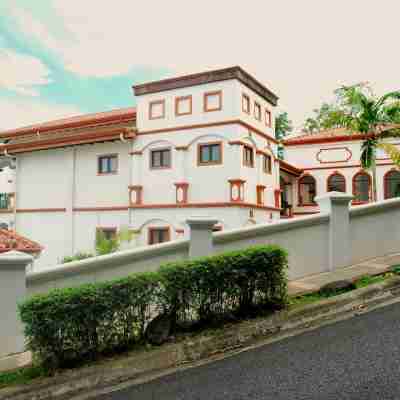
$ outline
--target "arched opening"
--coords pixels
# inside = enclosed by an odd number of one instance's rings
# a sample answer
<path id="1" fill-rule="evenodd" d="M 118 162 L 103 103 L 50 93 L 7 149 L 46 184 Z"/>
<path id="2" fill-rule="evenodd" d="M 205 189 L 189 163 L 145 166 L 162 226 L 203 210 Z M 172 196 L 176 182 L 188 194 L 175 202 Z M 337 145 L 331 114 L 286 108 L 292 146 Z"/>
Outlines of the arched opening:
<path id="1" fill-rule="evenodd" d="M 354 201 L 359 202 L 369 202 L 370 198 L 371 190 L 371 180 L 370 175 L 364 172 L 359 172 L 354 176 L 353 181 L 353 194 L 355 198 Z"/>
<path id="2" fill-rule="evenodd" d="M 337 172 L 336 172 L 329 176 L 327 184 L 327 191 L 330 192 L 334 191 L 346 193 L 346 182 L 345 177 L 341 174 Z"/>
<path id="3" fill-rule="evenodd" d="M 385 192 L 384 197 L 385 195 L 385 199 L 395 198 L 396 197 L 400 197 L 400 171 L 394 170 L 387 172 L 384 178 Z"/>
<path id="4" fill-rule="evenodd" d="M 316 194 L 316 182 L 314 178 L 310 175 L 305 175 L 299 179 L 299 190 L 298 194 L 299 198 L 299 204 L 300 206 L 311 205 L 315 205 L 315 201 L 314 201 Z"/>

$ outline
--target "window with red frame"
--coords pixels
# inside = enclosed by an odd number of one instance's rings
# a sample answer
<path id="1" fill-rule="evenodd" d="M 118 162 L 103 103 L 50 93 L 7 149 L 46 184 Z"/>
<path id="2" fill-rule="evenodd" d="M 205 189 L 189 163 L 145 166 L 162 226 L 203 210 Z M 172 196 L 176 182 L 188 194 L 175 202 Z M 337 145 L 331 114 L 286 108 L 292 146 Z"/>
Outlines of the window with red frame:
<path id="1" fill-rule="evenodd" d="M 346 184 L 345 177 L 338 173 L 336 173 L 331 175 L 328 179 L 328 185 L 327 183 L 328 188 L 328 192 L 335 191 L 344 193 L 346 190 Z"/>
<path id="2" fill-rule="evenodd" d="M 315 180 L 312 176 L 308 175 L 307 176 L 303 176 L 299 181 L 299 205 L 314 205 L 315 203 L 316 189 L 316 184 Z"/>
<path id="3" fill-rule="evenodd" d="M 252 147 L 248 146 L 244 146 L 243 149 L 243 162 L 245 166 L 252 167 L 254 166 L 254 151 Z"/>
<path id="4" fill-rule="evenodd" d="M 370 199 L 371 186 L 370 177 L 367 173 L 359 173 L 354 177 L 353 182 L 353 192 L 355 199 L 353 199 L 357 202 L 368 202 Z"/>

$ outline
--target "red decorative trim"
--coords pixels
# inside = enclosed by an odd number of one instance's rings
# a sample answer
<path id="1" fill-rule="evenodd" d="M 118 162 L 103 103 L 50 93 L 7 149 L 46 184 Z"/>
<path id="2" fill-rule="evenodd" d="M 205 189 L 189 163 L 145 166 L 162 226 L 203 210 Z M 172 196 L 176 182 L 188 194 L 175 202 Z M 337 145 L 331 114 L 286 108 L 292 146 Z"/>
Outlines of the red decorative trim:
<path id="1" fill-rule="evenodd" d="M 264 185 L 257 185 L 256 188 L 256 192 L 257 204 L 263 206 L 264 204 L 264 193 L 266 186 Z"/>
<path id="2" fill-rule="evenodd" d="M 233 141 L 229 141 L 228 144 L 231 145 L 239 145 L 241 146 L 248 145 L 248 143 L 240 140 L 231 140 Z"/>
<path id="3" fill-rule="evenodd" d="M 128 187 L 129 191 L 129 202 L 130 206 L 134 205 L 134 204 L 138 205 L 142 204 L 142 198 L 143 190 L 143 186 L 139 185 L 132 185 Z M 136 193 L 135 194 L 135 198 L 133 202 L 132 200 L 132 192 Z"/>
<path id="4" fill-rule="evenodd" d="M 333 171 L 327 178 L 326 183 L 327 192 L 329 192 L 329 182 L 332 177 L 336 175 L 340 175 L 344 180 L 344 188 L 343 193 L 346 193 L 347 185 L 346 178 L 343 174 L 336 170 L 337 171 Z"/>
<path id="5" fill-rule="evenodd" d="M 230 201 L 233 202 L 243 202 L 244 200 L 244 186 L 245 180 L 241 179 L 232 179 L 227 181 L 230 183 Z M 236 188 L 237 193 L 233 193 Z"/>
<path id="6" fill-rule="evenodd" d="M 203 111 L 205 112 L 209 112 L 218 111 L 222 110 L 222 101 L 223 103 L 222 95 L 222 91 L 220 90 L 217 91 L 207 92 L 203 94 Z M 208 104 L 208 98 L 211 96 L 218 96 L 218 106 L 213 108 L 210 108 Z"/>
<path id="7" fill-rule="evenodd" d="M 181 145 L 183 146 L 177 146 L 176 145 L 175 150 L 180 151 L 187 151 L 189 148 L 189 146 L 185 146 Z"/>
<path id="8" fill-rule="evenodd" d="M 17 209 L 16 212 L 19 213 L 30 213 L 41 212 L 45 213 L 56 212 L 66 212 L 66 208 L 34 208 L 28 209 Z"/>
<path id="9" fill-rule="evenodd" d="M 151 101 L 149 104 L 148 114 L 148 118 L 149 120 L 164 119 L 165 117 L 165 99 L 161 99 L 163 100 L 159 100 Z M 153 116 L 153 114 L 152 108 L 156 105 L 161 105 L 162 107 L 162 112 L 160 116 Z"/>
<path id="10" fill-rule="evenodd" d="M 188 201 L 188 188 L 189 184 L 186 182 L 177 182 L 179 183 L 174 183 L 174 184 L 176 188 L 176 203 L 179 204 L 186 204 Z M 180 190 L 182 193 L 181 197 L 180 199 L 179 192 Z"/>
<path id="11" fill-rule="evenodd" d="M 125 134 L 126 130 L 122 127 L 117 129 L 89 134 L 85 133 L 67 137 L 63 137 L 44 140 L 38 140 L 34 142 L 10 144 L 2 147 L 3 150 L 6 150 L 11 153 L 20 153 L 29 151 L 42 150 L 58 147 L 62 147 L 70 145 L 75 145 L 91 143 L 114 140 L 119 140 L 120 134 Z M 132 136 L 124 136 L 127 137 L 134 137 Z"/>
<path id="12" fill-rule="evenodd" d="M 144 153 L 141 151 L 133 151 L 128 154 L 132 155 L 141 155 Z"/>
<path id="13" fill-rule="evenodd" d="M 329 167 L 314 167 L 304 168 L 303 171 L 322 170 L 332 169 L 333 167 L 331 166 Z M 361 166 L 359 162 L 358 164 L 354 164 L 348 165 L 339 166 L 335 165 L 334 168 L 338 168 L 336 169 L 343 168 L 360 168 Z M 378 163 L 375 165 L 380 166 L 385 166 L 396 165 L 392 162 L 390 163 Z"/>
<path id="14" fill-rule="evenodd" d="M 175 97 L 175 116 L 181 116 L 188 115 L 192 114 L 192 95 L 189 95 L 185 96 Z M 179 103 L 182 101 L 187 101 L 185 100 L 189 100 L 189 111 L 185 112 L 179 112 Z"/>
<path id="15" fill-rule="evenodd" d="M 305 211 L 303 212 L 295 212 L 294 211 L 293 216 L 300 215 L 308 215 L 317 214 L 320 212 L 316 211 Z"/>
<path id="16" fill-rule="evenodd" d="M 280 202 L 281 200 L 281 194 L 282 190 L 278 189 L 275 189 L 274 192 L 274 198 L 275 206 L 276 208 L 280 208 L 281 206 Z"/>
<path id="17" fill-rule="evenodd" d="M 239 124 L 252 132 L 278 145 L 278 141 L 274 138 L 265 133 L 249 124 L 239 119 L 230 120 L 210 123 L 179 126 L 168 128 L 155 129 L 151 130 L 144 131 L 140 131 L 136 134 L 141 135 L 154 134 L 159 133 L 176 132 L 180 131 L 196 129 L 212 127 L 223 126 L 235 124 Z"/>
<path id="18" fill-rule="evenodd" d="M 363 204 L 367 203 L 371 201 L 372 189 L 372 183 L 371 185 L 372 180 L 371 176 L 365 170 L 361 170 L 354 174 L 354 175 L 352 179 L 352 191 L 353 195 L 355 198 L 352 202 L 352 204 L 356 205 L 357 204 Z M 356 198 L 357 198 L 355 183 L 356 178 L 361 175 L 364 175 L 368 177 L 368 183 L 369 187 L 368 190 L 368 194 L 369 200 L 367 201 L 360 201 L 356 199 Z"/>
<path id="19" fill-rule="evenodd" d="M 347 147 L 336 147 L 338 148 L 334 148 L 320 149 L 319 151 L 316 155 L 316 159 L 322 164 L 329 164 L 336 163 L 347 162 L 351 159 L 353 154 L 351 150 Z M 343 160 L 333 161 L 322 161 L 320 158 L 320 154 L 324 151 L 329 151 L 332 150 L 346 150 L 348 153 L 348 157 Z"/>
<path id="20" fill-rule="evenodd" d="M 316 194 L 317 192 L 317 186 L 315 176 L 314 178 L 311 174 L 305 173 L 299 178 L 298 183 L 298 206 L 303 207 L 314 207 L 318 205 L 315 203 L 303 203 L 301 198 L 300 191 L 300 187 L 302 179 L 306 177 L 312 177 L 314 181 L 315 191 Z"/>
<path id="21" fill-rule="evenodd" d="M 175 232 L 178 234 L 184 234 L 184 229 L 175 229 Z"/>
<path id="22" fill-rule="evenodd" d="M 359 140 L 363 140 L 367 138 L 372 135 L 358 134 L 348 134 L 350 135 L 332 136 L 321 138 L 322 137 L 317 138 L 313 138 L 309 136 L 308 138 L 301 138 L 297 139 L 295 138 L 289 139 L 283 142 L 284 145 L 289 146 L 302 145 L 311 144 L 326 143 L 339 142 L 343 142 Z"/>
<path id="23" fill-rule="evenodd" d="M 394 172 L 400 173 L 399 169 L 397 168 L 392 168 L 385 173 L 383 177 L 384 185 L 384 199 L 389 199 L 390 197 L 389 198 L 388 175 L 389 175 Z"/>
<path id="24" fill-rule="evenodd" d="M 105 207 L 75 207 L 74 206 L 73 211 L 78 212 L 88 212 L 107 211 L 124 211 L 129 209 L 129 207 L 127 206 L 107 206 Z"/>
<path id="25" fill-rule="evenodd" d="M 281 209 L 279 208 L 267 206 L 261 206 L 256 204 L 244 202 L 211 202 L 209 203 L 197 203 L 177 204 L 173 203 L 167 204 L 155 204 L 133 205 L 128 208 L 137 209 L 152 209 L 181 208 L 213 208 L 234 207 L 253 208 L 272 211 L 281 211 Z"/>

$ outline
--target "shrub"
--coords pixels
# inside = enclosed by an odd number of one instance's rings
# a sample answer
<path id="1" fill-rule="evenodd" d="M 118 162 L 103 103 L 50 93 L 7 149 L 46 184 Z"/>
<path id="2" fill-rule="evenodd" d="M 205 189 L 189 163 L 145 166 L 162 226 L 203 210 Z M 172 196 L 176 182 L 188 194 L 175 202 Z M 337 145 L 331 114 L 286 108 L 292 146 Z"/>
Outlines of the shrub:
<path id="1" fill-rule="evenodd" d="M 206 322 L 216 317 L 221 319 L 228 313 L 237 313 L 244 317 L 256 307 L 270 308 L 287 304 L 287 281 L 286 276 L 287 256 L 285 251 L 275 246 L 256 246 L 243 251 L 238 251 L 187 261 L 171 263 L 162 266 L 158 272 L 134 274 L 126 278 L 104 283 L 88 284 L 68 289 L 55 289 L 46 294 L 34 296 L 19 306 L 21 318 L 24 324 L 28 347 L 46 367 L 51 368 L 70 366 L 75 363 L 96 358 L 104 353 L 122 350 L 145 340 L 145 329 L 150 321 L 162 312 L 173 317 L 173 321 L 178 323 L 193 322 Z"/>
<path id="2" fill-rule="evenodd" d="M 77 261 L 89 258 L 94 257 L 94 255 L 90 253 L 88 253 L 78 252 L 78 253 L 72 256 L 66 256 L 62 259 L 61 263 L 66 263 L 70 262 Z"/>

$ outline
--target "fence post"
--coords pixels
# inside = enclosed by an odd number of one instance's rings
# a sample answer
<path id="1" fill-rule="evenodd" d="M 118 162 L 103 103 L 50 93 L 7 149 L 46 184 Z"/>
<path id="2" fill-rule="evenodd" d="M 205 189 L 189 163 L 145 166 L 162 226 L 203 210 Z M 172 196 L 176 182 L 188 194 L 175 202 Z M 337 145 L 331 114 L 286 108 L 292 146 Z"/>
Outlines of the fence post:
<path id="1" fill-rule="evenodd" d="M 321 213 L 329 213 L 330 215 L 329 225 L 328 262 L 328 267 L 330 271 L 350 265 L 351 261 L 350 240 L 350 231 L 349 204 L 353 197 L 354 196 L 339 192 L 329 192 L 329 193 L 315 198 L 316 202 L 319 204 Z"/>
<path id="2" fill-rule="evenodd" d="M 213 252 L 213 241 L 212 237 L 213 231 L 213 226 L 219 221 L 210 217 L 196 216 L 195 217 L 191 217 L 186 221 L 190 228 L 190 237 L 189 254 L 189 258 L 193 258 L 198 257 L 211 255 Z"/>
<path id="3" fill-rule="evenodd" d="M 26 292 L 26 266 L 33 262 L 33 257 L 24 253 L 16 251 L 10 251 L 0 255 L 0 314 L 1 318 L 0 331 L 0 357 L 9 355 L 19 353 L 24 351 L 24 342 L 23 327 L 18 315 L 17 304 L 25 298 Z"/>

